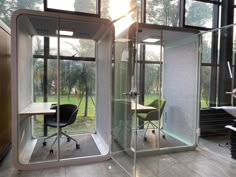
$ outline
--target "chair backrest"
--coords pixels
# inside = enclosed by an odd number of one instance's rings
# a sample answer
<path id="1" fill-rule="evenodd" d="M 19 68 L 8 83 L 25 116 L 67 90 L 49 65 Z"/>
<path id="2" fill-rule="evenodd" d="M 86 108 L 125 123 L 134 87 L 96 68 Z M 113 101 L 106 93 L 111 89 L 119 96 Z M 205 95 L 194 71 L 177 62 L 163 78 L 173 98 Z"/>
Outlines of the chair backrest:
<path id="1" fill-rule="evenodd" d="M 59 113 L 60 119 L 60 123 L 65 123 L 63 124 L 69 125 L 74 123 L 76 119 L 78 111 L 78 107 L 76 105 L 72 104 L 63 104 L 59 106 Z M 57 111 L 57 106 L 55 106 L 50 109 L 56 109 Z"/>
<path id="2" fill-rule="evenodd" d="M 167 101 L 163 100 L 156 99 L 147 106 L 149 106 L 156 107 L 157 109 L 158 110 L 151 111 L 148 113 L 146 119 L 149 120 L 159 120 L 161 118 L 166 102 Z M 159 107 L 160 104 L 160 108 L 157 107 Z"/>

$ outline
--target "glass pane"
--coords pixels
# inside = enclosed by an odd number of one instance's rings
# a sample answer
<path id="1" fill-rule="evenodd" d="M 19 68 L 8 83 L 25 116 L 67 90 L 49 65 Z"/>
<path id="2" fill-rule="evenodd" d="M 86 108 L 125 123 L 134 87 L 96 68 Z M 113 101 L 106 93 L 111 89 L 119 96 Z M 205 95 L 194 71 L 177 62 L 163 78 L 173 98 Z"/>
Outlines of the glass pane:
<path id="1" fill-rule="evenodd" d="M 236 11 L 234 7 L 234 23 L 236 23 Z"/>
<path id="2" fill-rule="evenodd" d="M 85 0 L 87 1 L 81 0 L 59 0 L 61 1 L 55 0 L 47 0 L 47 7 L 51 9 L 55 9 L 69 11 L 76 12 L 80 12 L 93 14 L 97 14 L 97 1 L 91 0 Z"/>
<path id="3" fill-rule="evenodd" d="M 50 63 L 47 57 L 49 53 L 49 38 L 44 36 L 41 30 L 38 31 L 38 25 L 43 28 L 46 27 L 39 23 L 34 23 L 35 21 L 43 23 L 50 22 L 52 28 L 56 30 L 58 21 L 57 19 L 44 17 L 25 15 L 21 15 L 17 20 L 17 39 L 19 43 L 17 50 L 18 52 L 18 80 L 22 80 L 18 84 L 18 108 L 19 112 L 18 125 L 18 138 L 19 136 L 18 152 L 19 162 L 23 164 L 47 161 L 57 160 L 57 144 L 53 144 L 54 140 L 57 136 L 57 120 L 55 123 L 55 127 L 53 131 L 49 131 L 47 122 L 48 118 L 56 115 L 56 110 L 52 110 L 52 104 L 57 104 L 57 87 L 56 83 L 57 79 L 57 67 L 56 58 L 54 63 Z M 54 138 L 49 139 L 45 138 L 52 133 L 55 133 Z M 55 96 L 53 100 L 48 99 L 49 92 Z M 54 85 L 50 85 L 52 79 L 54 81 Z"/>
<path id="4" fill-rule="evenodd" d="M 159 86 L 160 83 L 157 81 L 160 81 L 160 64 L 145 64 L 145 90 L 144 105 L 148 105 L 160 96 L 159 93 L 160 93 Z"/>
<path id="5" fill-rule="evenodd" d="M 78 158 L 98 155 L 102 155 L 99 148 L 102 146 L 97 145 L 98 133 L 101 137 L 99 130 L 96 130 L 96 94 L 97 90 L 96 81 L 97 76 L 96 73 L 96 63 L 100 61 L 95 61 L 95 53 L 98 48 L 95 49 L 96 41 L 92 40 L 94 35 L 88 33 L 92 31 L 87 32 L 87 39 L 80 39 L 80 35 L 77 35 L 76 30 L 80 31 L 80 32 L 90 27 L 98 27 L 93 31 L 99 31 L 100 26 L 99 21 L 96 22 L 87 20 L 87 22 L 64 19 L 60 21 L 60 29 L 61 31 L 68 26 L 77 26 L 77 29 L 73 30 L 74 34 L 72 37 L 59 36 L 60 46 L 60 79 L 59 83 L 60 87 L 60 103 L 59 110 L 60 114 L 59 118 L 60 122 L 59 125 L 60 129 L 59 134 L 61 135 L 59 139 L 60 143 L 60 159 Z M 102 51 L 106 53 L 106 50 Z M 104 111 L 100 109 L 99 111 Z"/>
<path id="6" fill-rule="evenodd" d="M 95 133 L 96 129 L 96 100 L 95 78 L 96 68 L 95 62 L 90 62 L 67 60 L 61 60 L 60 64 L 61 68 L 60 73 L 61 71 L 61 87 L 60 104 L 73 104 L 78 106 L 79 108 L 76 121 L 72 124 L 67 126 L 62 130 L 66 132 L 70 135 L 82 134 L 87 133 Z"/>
<path id="7" fill-rule="evenodd" d="M 104 18 L 112 20 L 118 19 L 120 17 L 124 15 L 131 9 L 132 9 L 133 4 L 137 4 L 135 3 L 137 2 L 133 3 L 135 2 L 132 0 L 118 0 L 120 1 L 114 0 L 101 0 L 101 17 Z"/>
<path id="8" fill-rule="evenodd" d="M 0 20 L 1 20 L 5 23 L 10 27 L 11 25 L 11 16 L 14 11 L 18 9 L 26 9 L 39 10 L 43 11 L 43 0 L 25 1 L 19 0 L 15 0 L 17 1 L 2 1 L 0 4 Z"/>
<path id="9" fill-rule="evenodd" d="M 161 61 L 161 55 L 160 57 L 161 53 L 161 46 L 159 45 L 145 45 L 145 60 L 148 61 Z"/>
<path id="10" fill-rule="evenodd" d="M 61 46 L 60 55 L 63 56 L 80 57 L 91 57 L 95 58 L 95 43 L 93 40 L 79 39 L 71 38 L 67 38 L 61 37 L 60 40 L 60 48 Z M 87 59 L 85 58 L 84 58 L 85 60 Z"/>
<path id="11" fill-rule="evenodd" d="M 211 76 L 211 67 L 209 66 L 202 66 L 201 69 L 201 108 L 204 108 L 209 107 L 210 99 L 210 92 Z"/>
<path id="12" fill-rule="evenodd" d="M 179 14 L 180 0 L 169 0 L 161 1 L 151 0 L 147 0 L 146 3 L 146 23 L 162 25 L 171 26 L 179 26 Z"/>
<path id="13" fill-rule="evenodd" d="M 115 28 L 114 55 L 113 79 L 112 114 L 112 137 L 111 154 L 114 160 L 127 171 L 130 176 L 135 176 L 136 170 L 136 123 L 135 108 L 136 98 L 129 95 L 130 91 L 135 91 L 136 87 L 136 62 L 136 55 L 134 55 L 133 49 L 136 48 L 136 40 L 134 36 L 136 36 L 137 28 L 137 10 L 136 6 L 133 6 L 126 1 L 124 5 L 119 1 L 112 1 L 114 10 L 113 12 L 114 18 L 122 18 L 114 23 Z M 119 5 L 124 11 L 117 10 Z"/>
<path id="14" fill-rule="evenodd" d="M 185 25 L 195 26 L 200 27 L 213 28 L 213 8 L 214 4 L 210 3 L 201 2 L 192 0 L 188 0 L 186 1 L 185 10 L 186 10 L 185 15 Z"/>
<path id="15" fill-rule="evenodd" d="M 163 93 L 166 103 L 164 112 L 163 127 L 162 131 L 164 131 L 166 136 L 166 141 L 160 146 L 164 148 L 169 147 L 193 147 L 196 142 L 197 115 L 199 107 L 198 96 L 198 85 L 199 73 L 198 63 L 199 65 L 198 42 L 198 36 L 189 34 L 189 37 L 186 37 L 187 34 L 183 31 L 182 33 L 186 36 L 181 40 L 174 41 L 166 44 L 163 44 L 165 48 L 164 47 L 163 82 Z M 163 36 L 165 36 L 165 31 L 163 31 Z M 181 33 L 176 33 L 179 35 Z M 171 33 L 175 33 L 174 31 Z"/>
<path id="16" fill-rule="evenodd" d="M 206 33 L 202 35 L 202 45 L 203 49 L 202 54 L 202 63 L 211 63 L 212 57 L 211 52 L 212 54 L 212 34 L 214 33 Z"/>

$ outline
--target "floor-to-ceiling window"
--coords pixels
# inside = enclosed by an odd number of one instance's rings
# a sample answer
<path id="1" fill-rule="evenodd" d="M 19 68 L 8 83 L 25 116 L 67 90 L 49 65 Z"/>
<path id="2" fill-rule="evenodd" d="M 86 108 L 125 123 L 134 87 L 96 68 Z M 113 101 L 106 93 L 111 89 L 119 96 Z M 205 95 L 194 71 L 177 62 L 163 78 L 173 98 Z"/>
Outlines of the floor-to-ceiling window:
<path id="1" fill-rule="evenodd" d="M 202 108 L 204 108 L 216 105 L 217 93 L 217 81 L 218 75 L 217 77 L 218 69 L 217 71 L 218 65 L 218 45 L 219 35 L 216 33 L 207 33 L 202 35 L 202 45 L 204 49 L 201 56 L 202 57 L 201 64 L 201 98 L 200 103 Z M 185 27 L 198 29 L 200 33 L 201 32 L 211 30 L 219 27 L 220 22 L 221 6 L 221 0 L 185 0 L 184 3 L 183 26 Z"/>
<path id="2" fill-rule="evenodd" d="M 61 82 L 60 104 L 74 104 L 79 107 L 79 111 L 77 115 L 77 119 L 73 126 L 67 126 L 66 131 L 71 134 L 92 133 L 96 132 L 96 120 L 95 113 L 96 101 L 95 92 L 96 94 L 95 85 L 96 72 L 95 57 L 95 41 L 82 39 L 61 38 L 60 47 L 61 45 L 60 56 L 61 62 L 60 66 L 61 74 L 60 76 Z M 57 74 L 56 70 L 57 64 L 56 59 L 57 39 L 52 37 L 47 38 L 40 36 L 34 36 L 33 41 L 34 50 L 33 51 L 34 56 L 33 64 L 34 72 L 33 70 L 34 84 L 34 102 L 41 102 L 45 101 L 49 102 L 55 102 L 57 99 L 56 89 L 57 83 Z M 33 135 L 37 137 L 40 136 L 45 136 L 48 134 L 52 134 L 52 131 L 56 131 L 55 129 L 46 127 L 45 126 L 41 115 L 35 118 L 33 122 Z"/>

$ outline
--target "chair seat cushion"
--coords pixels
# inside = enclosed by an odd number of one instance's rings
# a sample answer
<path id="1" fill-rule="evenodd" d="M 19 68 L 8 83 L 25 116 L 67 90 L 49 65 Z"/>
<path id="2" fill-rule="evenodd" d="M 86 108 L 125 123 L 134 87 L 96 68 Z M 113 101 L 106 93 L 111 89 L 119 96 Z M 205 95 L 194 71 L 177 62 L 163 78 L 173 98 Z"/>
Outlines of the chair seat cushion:
<path id="1" fill-rule="evenodd" d="M 147 113 L 138 113 L 137 116 L 139 118 L 145 120 L 147 117 Z"/>

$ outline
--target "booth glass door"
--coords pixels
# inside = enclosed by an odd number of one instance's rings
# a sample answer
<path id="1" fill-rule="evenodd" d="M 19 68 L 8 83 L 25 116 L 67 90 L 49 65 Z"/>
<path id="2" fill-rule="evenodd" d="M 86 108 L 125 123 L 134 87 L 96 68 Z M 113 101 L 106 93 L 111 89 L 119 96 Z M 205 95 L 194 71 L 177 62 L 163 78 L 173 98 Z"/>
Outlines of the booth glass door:
<path id="1" fill-rule="evenodd" d="M 134 9 L 126 14 L 114 23 L 115 29 L 115 34 L 113 56 L 113 76 L 112 85 L 113 89 L 112 92 L 112 121 L 111 134 L 112 138 L 111 147 L 111 155 L 114 161 L 130 176 L 135 176 L 136 170 L 136 133 L 137 127 L 136 118 L 137 96 L 136 78 L 137 74 L 137 70 L 136 64 L 137 60 L 136 55 L 136 45 L 137 25 L 136 20 L 137 11 L 136 13 L 137 8 L 135 7 Z M 121 29 L 122 26 L 127 28 Z"/>

